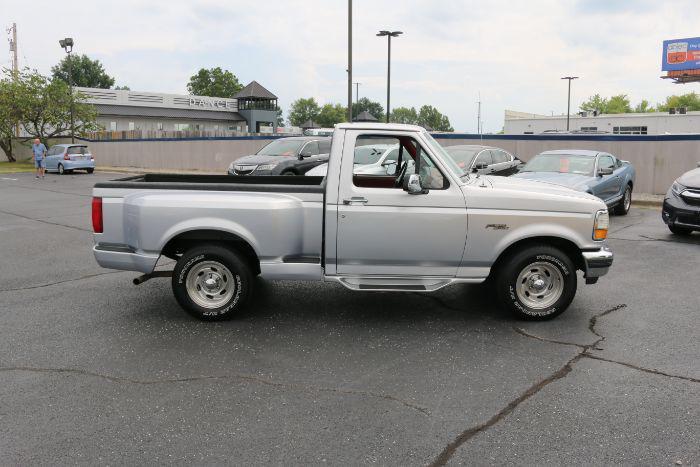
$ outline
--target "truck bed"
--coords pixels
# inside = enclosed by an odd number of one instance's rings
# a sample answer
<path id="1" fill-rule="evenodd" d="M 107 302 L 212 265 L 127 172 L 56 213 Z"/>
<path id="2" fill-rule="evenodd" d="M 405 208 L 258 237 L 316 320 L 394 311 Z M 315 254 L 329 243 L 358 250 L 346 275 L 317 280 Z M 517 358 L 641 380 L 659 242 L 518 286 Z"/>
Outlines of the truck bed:
<path id="1" fill-rule="evenodd" d="M 96 183 L 94 188 L 106 188 L 151 190 L 156 189 L 172 190 L 227 191 L 269 192 L 300 193 L 323 193 L 325 189 L 325 177 L 307 176 L 248 176 L 212 175 L 161 174 L 146 174 L 117 179 L 110 181 Z"/>

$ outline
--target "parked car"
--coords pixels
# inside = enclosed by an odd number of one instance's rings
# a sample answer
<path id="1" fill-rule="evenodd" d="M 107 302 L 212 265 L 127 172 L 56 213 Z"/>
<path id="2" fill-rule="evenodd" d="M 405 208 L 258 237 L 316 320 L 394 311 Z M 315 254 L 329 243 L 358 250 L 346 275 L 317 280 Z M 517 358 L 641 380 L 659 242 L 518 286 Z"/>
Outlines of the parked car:
<path id="1" fill-rule="evenodd" d="M 685 173 L 674 182 L 668 191 L 665 197 L 662 210 L 662 219 L 668 226 L 671 232 L 678 235 L 687 235 L 695 231 L 700 231 L 700 167 Z"/>
<path id="2" fill-rule="evenodd" d="M 60 174 L 71 173 L 75 170 L 84 170 L 90 174 L 94 172 L 95 166 L 94 156 L 90 152 L 86 144 L 59 144 L 51 147 L 47 152 L 45 161 L 46 171 L 52 172 L 56 172 Z"/>
<path id="3" fill-rule="evenodd" d="M 302 175 L 314 167 L 328 161 L 331 139 L 327 137 L 309 136 L 311 137 L 287 137 L 274 140 L 253 155 L 243 157 L 230 164 L 228 171 L 229 175 Z"/>
<path id="4" fill-rule="evenodd" d="M 375 175 L 389 175 L 394 174 L 397 168 L 399 153 L 399 146 L 388 144 L 370 144 L 355 148 L 354 153 L 354 171 L 356 174 Z M 314 168 L 306 173 L 307 176 L 326 176 L 328 163 L 325 163 Z M 409 159 L 408 163 L 412 167 L 413 161 Z"/>
<path id="5" fill-rule="evenodd" d="M 587 284 L 595 283 L 610 267 L 614 258 L 606 242 L 609 219 L 605 204 L 595 196 L 552 185 L 508 177 L 476 176 L 465 170 L 420 126 L 368 123 L 344 123 L 336 126 L 327 177 L 271 177 L 267 179 L 223 176 L 151 174 L 95 184 L 92 206 L 95 258 L 102 267 L 143 272 L 135 283 L 170 274 L 175 298 L 184 309 L 201 320 L 230 319 L 253 294 L 254 276 L 278 280 L 310 280 L 339 283 L 353 291 L 431 292 L 454 283 L 480 283 L 492 277 L 495 291 L 493 299 L 523 319 L 539 320 L 551 318 L 563 312 L 574 298 L 577 287 L 577 270 L 582 270 Z M 357 173 L 353 152 L 376 138 L 399 145 L 403 159 L 395 175 L 370 175 Z M 153 271 L 161 256 L 175 260 L 174 271 Z M 409 170 L 408 158 L 415 163 Z"/>
<path id="6" fill-rule="evenodd" d="M 446 152 L 451 155 L 460 168 L 476 173 L 492 175 L 508 176 L 517 172 L 522 162 L 519 158 L 502 149 L 494 147 L 478 145 L 456 145 L 445 147 Z"/>
<path id="7" fill-rule="evenodd" d="M 615 214 L 625 215 L 629 212 L 636 175 L 634 167 L 627 161 L 623 161 L 608 153 L 588 150 L 555 150 L 543 152 L 535 156 L 523 166 L 514 177 L 532 180 L 537 180 L 556 184 L 592 194 L 602 199 L 605 203 Z"/>

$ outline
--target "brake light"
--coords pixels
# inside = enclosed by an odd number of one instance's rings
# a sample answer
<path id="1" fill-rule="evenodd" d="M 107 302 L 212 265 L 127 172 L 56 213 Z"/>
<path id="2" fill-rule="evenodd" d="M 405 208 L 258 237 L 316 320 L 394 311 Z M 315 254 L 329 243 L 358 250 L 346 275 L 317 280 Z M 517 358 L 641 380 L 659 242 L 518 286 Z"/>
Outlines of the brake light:
<path id="1" fill-rule="evenodd" d="M 103 233 L 103 222 L 102 201 L 102 197 L 93 197 L 92 202 L 92 219 L 93 229 L 95 233 Z"/>
<path id="2" fill-rule="evenodd" d="M 63 159 L 66 160 L 70 160 L 70 155 L 69 157 L 68 153 L 65 153 Z"/>

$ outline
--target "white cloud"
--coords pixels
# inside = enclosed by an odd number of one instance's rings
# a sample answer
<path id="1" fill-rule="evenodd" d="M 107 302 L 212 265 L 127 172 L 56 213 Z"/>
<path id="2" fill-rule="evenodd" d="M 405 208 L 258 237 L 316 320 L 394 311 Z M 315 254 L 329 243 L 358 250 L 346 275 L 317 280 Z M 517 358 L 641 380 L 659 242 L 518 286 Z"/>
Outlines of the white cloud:
<path id="1" fill-rule="evenodd" d="M 354 0 L 354 76 L 362 84 L 359 94 L 385 103 L 386 39 L 374 36 L 379 29 L 390 28 L 406 32 L 392 44 L 392 106 L 432 104 L 448 114 L 457 130 L 475 130 L 477 95 L 481 92 L 487 131 L 500 131 L 505 108 L 541 113 L 563 113 L 566 108 L 566 84 L 558 78 L 570 73 L 582 77 L 573 86 L 574 107 L 589 95 L 627 93 L 635 103 L 644 97 L 655 103 L 671 93 L 686 92 L 694 88 L 680 88 L 660 79 L 661 40 L 699 35 L 693 14 L 696 1 L 654 2 L 646 0 L 556 0 L 504 1 Z M 279 96 L 283 107 L 300 96 L 314 96 L 320 101 L 344 102 L 346 96 L 347 4 L 345 0 L 281 0 L 256 4 L 235 0 L 204 0 L 157 2 L 123 0 L 119 2 L 35 1 L 29 10 L 26 2 L 0 0 L 3 26 L 12 21 L 19 23 L 21 64 L 47 72 L 63 55 L 56 41 L 68 35 L 76 39 L 76 52 L 99 58 L 119 84 L 127 84 L 134 89 L 183 93 L 188 77 L 201 66 L 221 66 L 235 72 L 244 83 L 256 78 Z"/>

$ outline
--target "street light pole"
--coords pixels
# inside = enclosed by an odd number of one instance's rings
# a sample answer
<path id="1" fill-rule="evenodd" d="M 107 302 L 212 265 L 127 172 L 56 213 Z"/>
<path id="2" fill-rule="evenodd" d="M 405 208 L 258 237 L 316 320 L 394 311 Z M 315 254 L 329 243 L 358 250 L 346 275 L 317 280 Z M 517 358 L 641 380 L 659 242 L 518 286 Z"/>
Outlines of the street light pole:
<path id="1" fill-rule="evenodd" d="M 353 116 L 352 109 L 352 0 L 348 0 L 348 55 L 347 76 L 348 80 L 347 89 L 348 94 L 347 113 L 347 122 L 353 122 L 352 114 Z"/>
<path id="2" fill-rule="evenodd" d="M 363 84 L 359 82 L 356 82 L 352 84 L 354 84 L 356 88 L 355 101 L 355 105 L 358 105 L 359 103 L 359 85 Z"/>
<path id="3" fill-rule="evenodd" d="M 73 90 L 72 69 L 71 54 L 74 42 L 72 38 L 66 38 L 59 41 L 60 46 L 64 49 L 67 54 L 68 66 L 68 77 L 70 93 L 70 123 L 71 139 L 71 143 L 75 143 L 74 126 L 74 103 Z"/>
<path id="4" fill-rule="evenodd" d="M 389 123 L 390 119 L 390 91 L 391 69 L 391 37 L 397 37 L 403 33 L 400 31 L 391 31 L 383 30 L 376 34 L 381 37 L 385 35 L 388 39 L 388 55 L 387 78 L 387 97 L 386 118 L 386 122 Z"/>
<path id="5" fill-rule="evenodd" d="M 560 78 L 563 80 L 568 80 L 568 87 L 567 110 L 567 116 L 566 131 L 568 132 L 570 129 L 570 111 L 571 89 L 571 81 L 579 78 L 576 76 L 568 76 Z"/>

